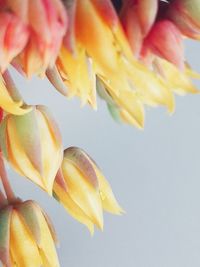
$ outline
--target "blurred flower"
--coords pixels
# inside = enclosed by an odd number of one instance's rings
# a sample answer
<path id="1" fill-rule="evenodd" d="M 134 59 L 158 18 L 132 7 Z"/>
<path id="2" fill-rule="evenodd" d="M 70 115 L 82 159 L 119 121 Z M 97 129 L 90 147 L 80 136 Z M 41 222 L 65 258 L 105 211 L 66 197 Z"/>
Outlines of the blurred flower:
<path id="1" fill-rule="evenodd" d="M 88 102 L 94 107 L 96 107 L 94 81 L 95 83 L 95 74 L 101 80 L 113 101 L 122 109 L 125 116 L 130 117 L 129 122 L 141 128 L 144 123 L 144 112 L 143 105 L 145 104 L 153 106 L 164 105 L 168 107 L 169 111 L 173 111 L 174 107 L 174 101 L 172 93 L 162 80 L 146 67 L 142 63 L 136 62 L 134 58 L 121 26 L 116 12 L 110 1 L 104 1 L 89 0 L 85 1 L 77 1 L 76 5 L 75 28 L 72 32 L 75 36 L 76 44 L 73 48 L 73 54 L 67 46 L 62 48 L 57 63 L 57 72 L 54 68 L 54 74 L 49 70 L 47 75 L 53 83 L 57 89 L 66 95 L 71 96 L 76 95 L 81 97 L 83 104 Z M 68 90 L 64 90 L 63 85 L 67 85 Z"/>
<path id="2" fill-rule="evenodd" d="M 15 203 L 6 206 L 0 210 L 0 262 L 6 267 L 12 267 L 16 266 L 25 267 L 34 267 L 38 266 L 51 267 L 59 267 L 59 264 L 55 248 L 55 234 L 49 220 L 47 216 L 41 208 L 34 201 L 28 200 L 30 201 L 21 202 L 19 201 Z"/>
<path id="3" fill-rule="evenodd" d="M 181 31 L 183 35 L 187 36 L 193 39 L 200 39 L 200 9 L 199 0 L 175 0 L 170 3 L 169 8 L 167 14 L 168 18 L 174 22 Z"/>
<path id="4" fill-rule="evenodd" d="M 54 120 L 46 107 L 42 106 L 37 106 L 32 108 L 32 111 L 22 116 L 17 116 L 9 114 L 4 119 L 0 127 L 0 140 L 1 148 L 5 157 L 11 164 L 16 171 L 23 176 L 27 177 L 40 186 L 50 194 L 52 193 L 52 189 L 55 176 L 60 166 L 62 159 L 62 144 L 59 130 Z"/>
<path id="5" fill-rule="evenodd" d="M 106 101 L 108 109 L 111 115 L 115 121 L 127 123 L 135 126 L 139 128 L 143 128 L 144 124 L 144 110 L 142 105 L 140 101 L 138 101 L 138 105 L 141 105 L 141 106 L 140 110 L 139 108 L 138 110 L 136 105 L 132 105 L 132 101 L 137 101 L 137 97 L 133 94 L 130 92 L 123 92 L 119 95 L 113 95 L 112 94 L 113 98 L 106 89 L 104 84 L 98 79 L 97 80 L 97 91 L 100 97 Z M 137 114 L 137 119 L 135 119 L 135 114 Z"/>
<path id="6" fill-rule="evenodd" d="M 177 92 L 172 85 L 177 82 L 172 79 L 173 75 L 163 76 L 158 69 L 158 59 L 163 59 L 174 66 L 166 67 L 171 69 L 175 66 L 179 69 L 179 86 L 182 82 L 181 77 L 185 76 L 184 80 L 191 84 L 191 77 L 188 72 L 185 63 L 183 40 L 184 35 L 197 39 L 199 35 L 199 8 L 197 0 L 179 0 L 169 1 L 147 0 L 140 1 L 132 0 L 115 1 L 107 0 L 100 1 L 96 0 L 52 0 L 2 0 L 0 4 L 0 27 L 2 29 L 0 37 L 0 69 L 5 70 L 10 62 L 22 75 L 30 77 L 35 74 L 41 77 L 46 75 L 55 88 L 65 96 L 69 98 L 76 96 L 80 98 L 82 105 L 88 104 L 97 109 L 96 97 L 97 85 L 97 79 L 103 84 L 104 90 L 113 104 L 107 104 L 111 113 L 117 115 L 121 120 L 140 128 L 144 128 L 145 104 L 153 107 L 160 106 L 165 106 L 171 114 L 174 110 L 175 104 L 173 93 Z M 12 107 L 0 103 L 0 107 L 9 112 L 16 114 Z M 191 92 L 196 92 L 195 86 Z M 161 64 L 163 70 L 165 64 Z M 184 93 L 190 92 L 187 89 Z"/>
<path id="7" fill-rule="evenodd" d="M 172 64 L 166 60 L 162 59 L 163 58 L 156 57 L 153 62 L 154 71 L 158 73 L 169 85 L 172 91 L 180 95 L 184 95 L 188 93 L 197 94 L 199 91 L 192 82 L 190 78 L 196 79 L 200 78 L 199 74 L 198 74 L 193 71 L 186 65 L 182 71 L 178 71 L 180 70 L 173 64 Z"/>
<path id="8" fill-rule="evenodd" d="M 152 28 L 145 41 L 145 45 L 152 50 L 153 53 L 165 59 L 170 62 L 176 66 L 181 70 L 183 70 L 184 66 L 184 55 L 183 38 L 180 31 L 179 30 L 174 24 L 174 23 L 168 20 L 162 20 L 157 22 L 156 22 L 154 26 Z"/>
<path id="9" fill-rule="evenodd" d="M 141 1 L 129 0 L 124 0 L 122 9 L 120 13 L 120 16 L 124 30 L 131 46 L 133 52 L 135 56 L 139 56 L 142 48 L 143 40 L 149 32 L 155 21 L 157 15 L 158 9 L 158 0 L 145 0 Z"/>
<path id="10" fill-rule="evenodd" d="M 61 0 L 56 0 L 53 1 L 49 0 L 19 0 L 17 1 L 7 0 L 7 4 L 10 9 L 25 23 L 29 26 L 31 34 L 30 37 L 29 42 L 22 55 L 22 63 L 25 73 L 29 76 L 35 73 L 39 74 L 43 74 L 48 67 L 52 67 L 55 61 L 59 51 L 62 40 L 66 32 L 67 28 L 67 14 Z"/>
<path id="11" fill-rule="evenodd" d="M 123 212 L 121 208 L 117 202 L 114 196 L 109 184 L 106 180 L 97 166 L 91 158 L 82 150 L 78 148 L 74 147 L 69 147 L 64 152 L 64 158 L 62 163 L 61 168 L 56 177 L 53 189 L 55 198 L 60 202 L 61 202 L 68 212 L 77 220 L 87 226 L 91 233 L 95 232 L 94 231 L 94 225 L 103 230 L 103 209 L 111 213 L 119 215 Z"/>
<path id="12" fill-rule="evenodd" d="M 20 20 L 17 16 L 9 12 L 0 12 L 0 63 L 1 71 L 4 71 L 15 56 L 22 52 L 26 45 L 29 37 L 29 31 L 27 25 Z"/>

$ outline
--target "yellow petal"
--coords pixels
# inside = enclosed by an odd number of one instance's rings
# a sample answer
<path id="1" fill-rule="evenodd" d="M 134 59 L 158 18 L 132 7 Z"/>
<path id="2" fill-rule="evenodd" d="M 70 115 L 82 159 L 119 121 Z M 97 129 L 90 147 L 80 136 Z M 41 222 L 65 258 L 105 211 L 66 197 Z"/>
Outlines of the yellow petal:
<path id="1" fill-rule="evenodd" d="M 87 58 L 85 49 L 78 44 L 73 54 L 63 47 L 61 49 L 59 58 L 57 64 L 58 69 L 60 70 L 61 76 L 66 77 L 65 82 L 69 89 L 69 96 L 72 96 L 76 95 L 80 97 L 82 101 L 82 105 L 88 102 L 96 109 L 96 87 L 95 74 L 93 70 L 93 65 L 90 59 Z"/>
<path id="2" fill-rule="evenodd" d="M 24 108 L 22 107 L 23 103 L 23 101 L 21 101 L 15 102 L 11 97 L 5 86 L 4 82 L 1 76 L 0 77 L 0 107 L 1 107 L 6 111 L 9 113 L 17 115 L 22 115 L 30 111 L 32 109 L 30 108 Z"/>
<path id="3" fill-rule="evenodd" d="M 113 41 L 113 36 L 111 31 L 99 16 L 99 15 L 92 3 L 88 0 L 83 1 L 81 0 L 77 0 L 76 21 L 76 30 L 77 38 L 82 44 L 86 49 L 89 55 L 98 63 L 102 70 L 104 69 L 118 69 L 117 60 L 117 56 L 115 44 Z"/>
<path id="4" fill-rule="evenodd" d="M 144 103 L 148 105 L 155 106 L 162 105 L 167 107 L 170 113 L 174 111 L 174 98 L 172 93 L 168 85 L 164 83 L 162 79 L 157 75 L 150 71 L 144 66 L 140 63 L 135 61 L 133 65 L 132 62 L 124 61 L 124 68 L 126 68 L 128 78 L 131 84 L 131 87 L 137 92 L 139 97 L 142 101 Z"/>
<path id="5" fill-rule="evenodd" d="M 9 116 L 7 123 L 7 135 L 8 159 L 12 166 L 19 174 L 28 178 L 40 186 L 45 189 L 45 185 L 43 183 L 41 175 L 39 173 L 34 167 L 29 159 L 20 143 L 19 139 L 16 133 L 16 129 L 14 125 L 13 118 L 14 117 Z"/>
<path id="6" fill-rule="evenodd" d="M 84 212 L 71 198 L 55 181 L 54 186 L 54 188 L 53 189 L 55 193 L 59 200 L 71 216 L 75 218 L 76 220 L 85 225 L 89 230 L 92 236 L 94 232 L 94 225 L 92 221 L 90 219 Z"/>
<path id="7" fill-rule="evenodd" d="M 42 179 L 45 186 L 45 188 L 49 194 L 52 194 L 52 190 L 55 177 L 58 170 L 61 164 L 63 155 L 62 147 L 60 143 L 58 144 L 56 138 L 55 140 L 55 136 L 53 136 L 46 120 L 40 111 L 37 110 L 37 118 L 39 127 L 41 142 L 42 159 L 43 171 Z"/>
<path id="8" fill-rule="evenodd" d="M 35 215 L 37 216 L 39 227 L 41 234 L 40 242 L 37 244 L 40 250 L 40 254 L 43 260 L 43 265 L 41 266 L 50 267 L 57 267 L 61 266 L 59 264 L 57 255 L 55 247 L 54 241 L 47 223 L 45 218 L 40 208 L 40 207 L 35 204 L 36 208 L 35 211 Z"/>
<path id="9" fill-rule="evenodd" d="M 194 79 L 198 79 L 199 81 L 200 77 L 200 73 L 196 72 L 197 71 L 192 70 L 188 64 L 186 64 L 185 69 L 185 73 L 190 77 Z"/>
<path id="10" fill-rule="evenodd" d="M 22 267 L 38 267 L 42 266 L 42 263 L 40 255 L 36 244 L 30 232 L 16 211 L 13 211 L 11 220 L 10 241 L 10 245 L 12 258 L 15 263 L 16 261 L 16 265 Z"/>
<path id="11" fill-rule="evenodd" d="M 41 147 L 42 169 L 42 173 L 39 172 L 33 165 L 30 159 L 26 153 L 20 141 L 15 127 L 14 118 L 11 116 L 8 117 L 7 126 L 7 139 L 8 159 L 11 164 L 16 171 L 23 176 L 28 178 L 48 192 L 50 194 L 52 194 L 52 189 L 54 180 L 59 167 L 62 161 L 63 154 L 61 144 L 58 144 L 49 127 L 48 123 L 40 111 L 36 110 L 37 115 L 37 119 L 39 131 Z"/>
<path id="12" fill-rule="evenodd" d="M 124 212 L 123 211 L 123 210 L 118 203 L 113 193 L 110 185 L 99 169 L 93 164 L 94 167 L 98 178 L 100 195 L 101 196 L 103 209 L 108 212 L 118 215 L 119 215 Z"/>
<path id="13" fill-rule="evenodd" d="M 101 201 L 98 190 L 93 187 L 82 175 L 78 169 L 66 159 L 64 159 L 62 165 L 62 170 L 64 178 L 66 181 L 68 188 L 68 192 L 71 198 L 84 212 L 91 220 L 91 221 L 101 229 L 103 229 L 103 221 L 102 206 Z"/>
<path id="14" fill-rule="evenodd" d="M 125 110 L 121 110 L 120 113 L 120 117 L 121 121 L 123 121 L 125 123 L 132 125 L 141 129 L 142 129 L 142 127 L 136 123 L 136 122 L 130 114 Z"/>
<path id="15" fill-rule="evenodd" d="M 110 94 L 116 103 L 122 111 L 122 113 L 124 109 L 126 113 L 127 112 L 132 119 L 132 124 L 139 128 L 143 128 L 144 126 L 144 110 L 143 105 L 141 101 L 137 95 L 134 91 L 121 91 L 120 93 L 116 94 L 115 93 L 110 91 Z"/>
<path id="16" fill-rule="evenodd" d="M 179 94 L 183 95 L 189 93 L 198 93 L 198 91 L 192 83 L 191 79 L 189 78 L 189 74 L 190 72 L 186 69 L 185 71 L 181 71 L 175 66 L 167 61 L 160 58 L 157 58 L 156 62 L 161 74 L 161 75 L 168 85 L 169 85 L 170 89 L 178 94 Z"/>

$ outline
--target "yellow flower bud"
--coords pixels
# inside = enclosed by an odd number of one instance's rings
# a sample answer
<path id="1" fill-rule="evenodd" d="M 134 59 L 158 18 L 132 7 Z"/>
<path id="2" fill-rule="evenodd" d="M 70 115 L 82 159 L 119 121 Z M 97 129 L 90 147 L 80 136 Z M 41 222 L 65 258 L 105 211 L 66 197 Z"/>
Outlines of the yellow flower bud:
<path id="1" fill-rule="evenodd" d="M 52 193 L 52 189 L 55 176 L 60 166 L 63 157 L 61 137 L 57 126 L 46 107 L 42 106 L 35 106 L 32 111 L 22 116 L 8 115 L 5 117 L 0 127 L 0 140 L 1 148 L 5 157 L 17 172 L 23 176 L 26 176 L 45 190 L 50 194 Z"/>
<path id="2" fill-rule="evenodd" d="M 120 215 L 123 212 L 116 200 L 109 184 L 97 166 L 91 158 L 82 150 L 75 147 L 71 147 L 66 149 L 64 153 L 64 158 L 61 167 L 61 169 L 58 173 L 53 187 L 54 195 L 64 206 L 69 213 L 77 220 L 82 223 L 86 225 L 92 234 L 94 230 L 94 225 L 103 230 L 103 209 L 111 213 Z"/>
<path id="3" fill-rule="evenodd" d="M 55 247 L 55 234 L 49 220 L 43 210 L 33 201 L 29 200 L 24 202 L 18 202 L 11 205 L 5 207 L 0 210 L 0 262 L 6 267 L 13 267 L 17 266 L 24 267 L 37 267 L 42 266 L 47 267 L 59 267 L 58 259 Z"/>

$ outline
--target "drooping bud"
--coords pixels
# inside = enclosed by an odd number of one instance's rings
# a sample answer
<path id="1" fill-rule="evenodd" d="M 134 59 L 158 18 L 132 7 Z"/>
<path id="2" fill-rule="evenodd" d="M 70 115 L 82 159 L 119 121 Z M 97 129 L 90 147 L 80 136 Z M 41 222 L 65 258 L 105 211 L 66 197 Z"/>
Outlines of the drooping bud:
<path id="1" fill-rule="evenodd" d="M 29 36 L 29 30 L 26 24 L 22 21 L 15 15 L 11 13 L 7 12 L 1 12 L 0 15 L 0 65 L 1 71 L 5 71 L 9 64 L 15 56 L 16 56 L 23 50 L 27 43 Z"/>
<path id="2" fill-rule="evenodd" d="M 141 0 L 143 1 L 138 0 L 136 6 L 137 4 L 136 10 L 137 8 L 137 12 L 141 27 L 143 35 L 145 36 L 148 34 L 152 27 L 155 21 L 157 15 L 158 9 L 159 0 Z"/>
<path id="3" fill-rule="evenodd" d="M 99 169 L 91 158 L 82 150 L 75 147 L 71 147 L 66 149 L 64 153 L 64 157 L 60 172 L 58 174 L 55 181 L 53 190 L 56 197 L 64 206 L 69 213 L 76 219 L 87 226 L 91 233 L 93 233 L 95 225 L 101 229 L 103 228 L 103 214 L 102 216 L 103 209 L 114 214 L 121 214 L 122 210 L 118 204 L 116 200 L 108 183 L 105 178 L 101 173 Z"/>
<path id="4" fill-rule="evenodd" d="M 31 30 L 31 37 L 28 45 L 22 55 L 22 62 L 24 69 L 28 76 L 32 75 L 33 73 L 40 74 L 44 74 L 44 73 L 48 67 L 52 67 L 54 64 L 60 48 L 62 41 L 67 29 L 67 15 L 64 7 L 61 0 L 56 0 L 53 1 L 49 0 L 22 0 L 16 1 L 8 0 L 8 5 L 14 13 L 16 13 L 20 18 L 20 19 L 28 24 Z"/>
<path id="5" fill-rule="evenodd" d="M 137 58 L 139 57 L 142 47 L 144 37 L 142 31 L 139 19 L 135 9 L 134 10 L 133 3 L 131 6 L 125 5 L 127 6 L 123 8 L 123 12 L 121 14 L 121 19 L 123 27 L 129 42 L 133 53 Z"/>
<path id="6" fill-rule="evenodd" d="M 144 127 L 144 110 L 143 105 L 139 98 L 137 96 L 134 91 L 123 91 L 118 94 L 117 94 L 110 92 L 110 95 L 108 92 L 105 87 L 103 83 L 99 78 L 97 81 L 97 91 L 100 97 L 106 101 L 108 108 L 108 109 L 112 116 L 116 121 L 120 122 L 124 121 L 141 129 L 142 128 Z M 124 119 L 125 116 L 128 119 Z M 134 103 L 134 105 L 131 104 Z"/>
<path id="7" fill-rule="evenodd" d="M 74 49 L 76 45 L 75 28 L 75 24 L 76 10 L 77 0 L 65 0 L 63 3 L 67 10 L 68 18 L 68 25 L 66 33 L 63 39 L 63 44 L 72 54 L 74 51 Z"/>
<path id="8" fill-rule="evenodd" d="M 142 48 L 142 44 L 144 39 L 147 35 L 152 27 L 155 21 L 158 10 L 158 0 L 145 0 L 141 1 L 129 0 L 124 0 L 122 9 L 120 17 L 121 17 L 122 24 L 130 44 L 133 52 L 135 56 L 139 57 Z"/>
<path id="9" fill-rule="evenodd" d="M 33 201 L 29 200 L 24 202 L 17 202 L 5 207 L 0 210 L 0 261 L 4 266 L 9 267 L 18 266 L 31 267 L 40 266 L 59 267 L 58 257 L 55 248 L 55 234 L 49 220 L 43 210 Z"/>
<path id="10" fill-rule="evenodd" d="M 184 50 L 182 34 L 181 33 L 174 23 L 168 20 L 163 20 L 156 22 L 156 23 L 147 37 L 145 41 L 145 45 L 149 47 L 152 51 L 155 54 L 167 60 L 175 65 L 180 69 L 183 70 L 184 66 Z"/>
<path id="11" fill-rule="evenodd" d="M 21 116 L 9 115 L 6 116 L 0 126 L 0 142 L 3 153 L 6 158 L 17 172 L 23 176 L 27 177 L 40 186 L 50 194 L 52 193 L 52 189 L 55 176 L 60 166 L 62 159 L 62 144 L 59 130 L 55 122 L 46 107 L 42 106 L 35 106 L 32 111 L 27 114 Z"/>
<path id="12" fill-rule="evenodd" d="M 168 12 L 167 14 L 168 18 L 174 22 L 182 33 L 184 35 L 194 39 L 200 39 L 200 9 L 199 0 L 175 0 L 170 3 Z"/>

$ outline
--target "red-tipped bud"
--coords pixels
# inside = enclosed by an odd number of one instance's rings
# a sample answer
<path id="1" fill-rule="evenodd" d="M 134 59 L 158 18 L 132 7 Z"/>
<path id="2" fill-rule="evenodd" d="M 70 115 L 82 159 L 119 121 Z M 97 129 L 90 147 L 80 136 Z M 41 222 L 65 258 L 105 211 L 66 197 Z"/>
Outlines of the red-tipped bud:
<path id="1" fill-rule="evenodd" d="M 152 51 L 155 54 L 167 60 L 177 66 L 178 68 L 183 69 L 184 65 L 184 56 L 183 39 L 181 33 L 178 29 L 171 21 L 167 20 L 163 20 L 158 22 L 157 22 L 152 29 L 145 41 L 145 46 L 149 47 Z"/>
<path id="2" fill-rule="evenodd" d="M 129 0 L 125 0 L 123 6 L 121 14 L 121 18 L 124 29 L 132 49 L 134 55 L 139 56 L 141 50 L 144 37 L 148 34 L 155 20 L 157 14 L 158 8 L 158 1 L 156 0 L 145 0 L 141 1 Z"/>
<path id="3" fill-rule="evenodd" d="M 123 27 L 127 37 L 133 53 L 136 57 L 138 57 L 140 53 L 142 46 L 143 40 L 143 36 L 141 27 L 140 22 L 135 9 L 134 10 L 133 5 L 129 6 L 127 4 L 125 9 L 124 7 L 122 14 L 121 15 L 121 19 Z"/>
<path id="4" fill-rule="evenodd" d="M 20 20 L 16 15 L 6 12 L 2 13 L 0 13 L 0 69 L 4 71 L 15 56 L 17 56 L 24 48 L 27 43 L 29 35 L 29 31 L 27 25 Z"/>
<path id="5" fill-rule="evenodd" d="M 200 5 L 199 0 L 174 0 L 170 5 L 168 13 L 168 17 L 174 22 L 185 36 L 196 39 L 200 39 Z"/>
<path id="6" fill-rule="evenodd" d="M 8 0 L 8 5 L 12 11 L 18 15 L 22 21 L 26 22 L 29 26 L 31 30 L 31 35 L 30 44 L 26 48 L 24 55 L 23 62 L 25 72 L 29 75 L 36 73 L 44 73 L 49 66 L 53 66 L 60 48 L 62 41 L 67 29 L 67 16 L 66 11 L 62 3 L 62 1 L 58 0 L 50 1 L 52 0 L 20 0 L 16 1 Z"/>

